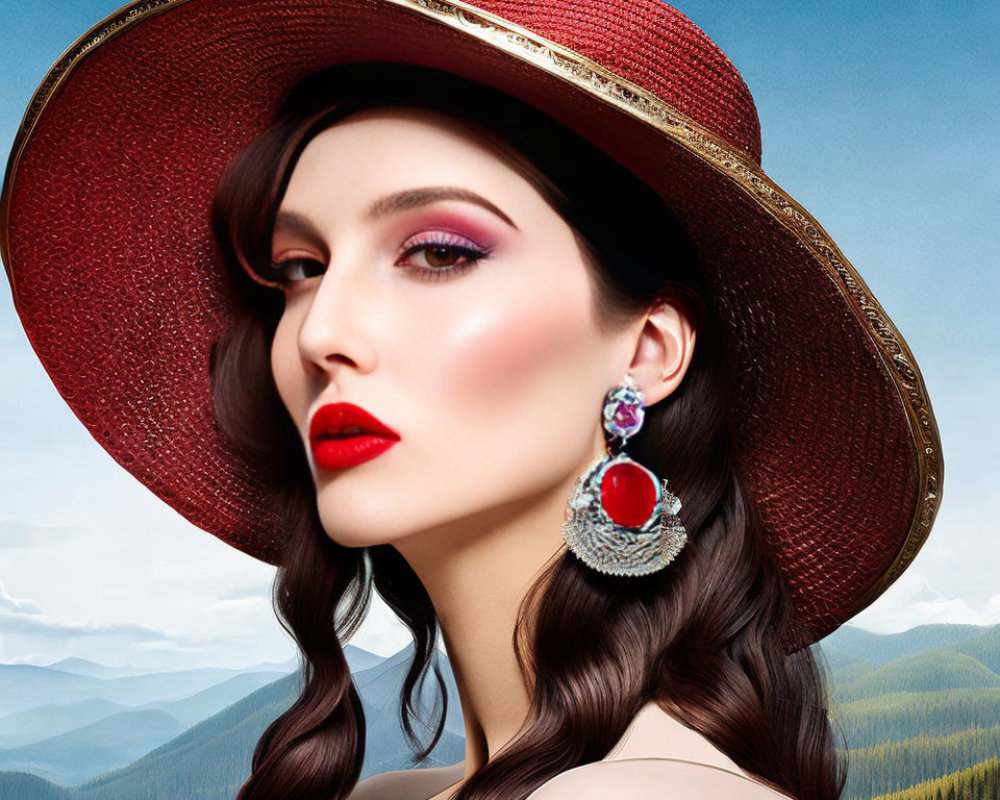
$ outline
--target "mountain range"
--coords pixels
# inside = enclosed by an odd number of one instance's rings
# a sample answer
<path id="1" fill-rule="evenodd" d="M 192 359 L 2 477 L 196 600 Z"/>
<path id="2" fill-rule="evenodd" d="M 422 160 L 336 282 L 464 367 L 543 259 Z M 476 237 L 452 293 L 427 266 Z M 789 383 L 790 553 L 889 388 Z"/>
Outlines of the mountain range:
<path id="1" fill-rule="evenodd" d="M 249 774 L 253 747 L 269 723 L 291 705 L 301 688 L 295 663 L 262 665 L 244 670 L 196 670 L 156 673 L 109 667 L 73 659 L 46 667 L 0 666 L 0 800 L 133 800 L 137 798 L 231 800 Z M 827 672 L 831 691 L 831 714 L 851 764 L 844 800 L 859 800 L 977 766 L 1000 751 L 1000 626 L 928 625 L 888 636 L 844 626 L 814 647 Z M 426 762 L 416 766 L 399 717 L 399 693 L 413 653 L 410 646 L 387 658 L 347 645 L 345 652 L 366 713 L 366 755 L 361 777 L 393 769 L 451 764 L 464 758 L 464 727 L 453 675 L 443 653 L 439 661 L 449 695 L 444 734 Z M 428 713 L 437 699 L 433 679 L 426 681 L 421 701 Z"/>

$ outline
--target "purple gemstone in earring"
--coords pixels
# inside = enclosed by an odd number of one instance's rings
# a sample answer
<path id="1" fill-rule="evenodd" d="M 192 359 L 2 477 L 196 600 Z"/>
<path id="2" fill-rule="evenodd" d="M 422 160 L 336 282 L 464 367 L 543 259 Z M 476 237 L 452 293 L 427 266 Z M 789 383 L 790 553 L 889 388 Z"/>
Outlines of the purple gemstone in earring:
<path id="1" fill-rule="evenodd" d="M 634 386 L 630 378 L 626 379 L 609 393 L 606 399 L 603 412 L 604 426 L 607 431 L 623 440 L 635 434 L 642 426 L 644 419 L 644 409 L 642 403 L 642 394 Z"/>
<path id="2" fill-rule="evenodd" d="M 624 431 L 632 432 L 640 427 L 641 423 L 639 416 L 640 406 L 633 406 L 622 403 L 618 405 L 613 417 L 613 420 L 616 426 Z"/>

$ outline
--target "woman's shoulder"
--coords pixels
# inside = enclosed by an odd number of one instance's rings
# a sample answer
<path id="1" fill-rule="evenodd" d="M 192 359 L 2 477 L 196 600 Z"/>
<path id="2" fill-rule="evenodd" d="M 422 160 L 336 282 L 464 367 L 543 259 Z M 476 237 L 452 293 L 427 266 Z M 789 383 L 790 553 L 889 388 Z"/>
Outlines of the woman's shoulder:
<path id="1" fill-rule="evenodd" d="M 621 738 L 603 760 L 570 769 L 549 780 L 529 796 L 529 800 L 591 800 L 595 798 L 627 796 L 636 800 L 661 800 L 667 787 L 671 800 L 697 800 L 724 797 L 734 800 L 766 800 L 787 797 L 744 771 L 730 758 L 700 733 L 686 726 L 651 700 L 640 709 Z"/>
<path id="2" fill-rule="evenodd" d="M 427 800 L 463 778 L 465 773 L 464 761 L 449 766 L 391 771 L 374 775 L 359 781 L 347 800 Z"/>
<path id="3" fill-rule="evenodd" d="M 773 800 L 787 796 L 754 779 L 712 765 L 669 758 L 633 758 L 608 761 L 598 761 L 568 770 L 551 779 L 528 796 L 528 800 L 606 800 L 606 798 L 626 796 L 635 800 L 662 800 L 668 787 L 671 800 L 715 800 L 719 797 L 725 797 L 729 800 Z"/>

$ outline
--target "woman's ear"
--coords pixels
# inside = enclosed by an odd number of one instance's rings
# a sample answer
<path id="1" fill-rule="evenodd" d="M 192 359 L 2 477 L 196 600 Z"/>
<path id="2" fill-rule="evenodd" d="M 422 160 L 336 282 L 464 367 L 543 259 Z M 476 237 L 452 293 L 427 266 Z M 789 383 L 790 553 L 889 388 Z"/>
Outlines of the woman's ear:
<path id="1" fill-rule="evenodd" d="M 641 329 L 630 368 L 630 372 L 637 386 L 644 395 L 644 404 L 648 406 L 658 402 L 673 392 L 681 382 L 691 361 L 695 344 L 695 323 L 692 313 L 686 304 L 668 298 L 659 301 L 647 313 Z"/>

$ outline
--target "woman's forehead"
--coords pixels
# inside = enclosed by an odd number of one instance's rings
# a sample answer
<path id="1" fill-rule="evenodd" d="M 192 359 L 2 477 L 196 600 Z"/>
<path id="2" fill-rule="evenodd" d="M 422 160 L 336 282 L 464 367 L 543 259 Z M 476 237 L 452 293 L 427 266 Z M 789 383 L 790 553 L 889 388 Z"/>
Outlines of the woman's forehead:
<path id="1" fill-rule="evenodd" d="M 383 198 L 407 193 L 412 201 L 420 190 L 445 195 L 439 199 L 462 199 L 459 195 L 482 199 L 478 204 L 517 227 L 497 206 L 545 202 L 521 170 L 515 169 L 493 143 L 481 136 L 475 125 L 440 112 L 404 107 L 388 107 L 355 112 L 320 132 L 306 145 L 293 170 L 281 206 L 282 210 L 302 210 L 324 204 L 336 196 L 337 203 L 356 207 L 360 218 L 371 222 L 387 204 Z"/>

